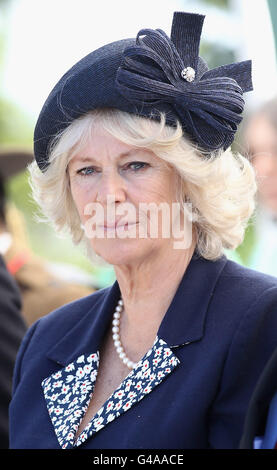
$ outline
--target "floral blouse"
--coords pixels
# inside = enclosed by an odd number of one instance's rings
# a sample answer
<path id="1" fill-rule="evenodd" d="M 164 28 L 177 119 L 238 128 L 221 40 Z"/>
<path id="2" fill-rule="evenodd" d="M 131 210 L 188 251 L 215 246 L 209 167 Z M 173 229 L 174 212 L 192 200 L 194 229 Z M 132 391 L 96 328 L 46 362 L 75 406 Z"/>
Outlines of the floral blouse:
<path id="1" fill-rule="evenodd" d="M 149 350 L 98 411 L 75 441 L 75 435 L 90 403 L 99 367 L 99 352 L 82 355 L 59 371 L 54 373 L 42 381 L 43 390 L 49 414 L 52 422 L 60 445 L 63 449 L 67 449 L 79 446 L 105 426 L 130 409 L 133 405 L 141 400 L 148 394 L 177 366 L 180 361 L 173 353 L 165 341 L 156 336 L 153 347 Z"/>

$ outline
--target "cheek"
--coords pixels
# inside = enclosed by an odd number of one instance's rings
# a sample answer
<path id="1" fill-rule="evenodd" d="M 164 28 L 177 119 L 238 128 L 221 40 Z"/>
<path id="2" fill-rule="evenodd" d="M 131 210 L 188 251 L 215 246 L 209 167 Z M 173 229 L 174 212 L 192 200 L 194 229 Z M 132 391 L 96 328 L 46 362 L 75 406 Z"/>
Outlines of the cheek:
<path id="1" fill-rule="evenodd" d="M 147 191 L 144 187 L 144 191 L 145 197 L 150 202 L 157 202 L 155 203 L 166 202 L 170 203 L 176 200 L 176 186 L 177 182 L 176 182 L 175 178 L 165 177 L 160 179 L 152 181 L 147 188 Z"/>
<path id="2" fill-rule="evenodd" d="M 146 178 L 142 178 L 130 187 L 130 193 L 135 200 L 139 202 L 151 202 L 155 203 L 166 202 L 170 202 L 175 199 L 177 179 L 177 175 L 174 173 L 168 172 L 164 170 L 157 170 L 151 174 L 149 173 Z"/>

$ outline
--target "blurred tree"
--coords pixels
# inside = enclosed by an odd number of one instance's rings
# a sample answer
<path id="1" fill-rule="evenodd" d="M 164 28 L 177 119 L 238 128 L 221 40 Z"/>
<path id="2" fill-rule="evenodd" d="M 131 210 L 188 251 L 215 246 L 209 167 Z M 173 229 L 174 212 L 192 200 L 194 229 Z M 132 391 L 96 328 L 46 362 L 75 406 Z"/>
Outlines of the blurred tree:
<path id="1" fill-rule="evenodd" d="M 11 3 L 11 0 L 0 0 L 0 8 L 4 7 L 5 6 L 9 3 Z"/>
<path id="2" fill-rule="evenodd" d="M 210 68 L 214 68 L 224 64 L 231 63 L 236 60 L 236 55 L 234 50 L 230 49 L 227 45 L 223 43 L 219 44 L 215 42 L 204 41 L 202 40 L 200 44 L 200 54 L 206 61 Z M 232 9 L 232 0 L 196 0 L 199 5 L 203 4 L 207 4 L 215 7 L 227 10 L 227 12 Z"/>
<path id="3" fill-rule="evenodd" d="M 200 48 L 200 56 L 205 59 L 210 69 L 226 64 L 234 62 L 236 58 L 235 55 L 234 50 L 232 50 L 223 45 L 218 44 L 209 42 L 207 40 L 201 43 Z"/>
<path id="4" fill-rule="evenodd" d="M 207 3 L 215 6 L 225 8 L 229 8 L 230 4 L 230 0 L 202 0 L 203 3 Z"/>
<path id="5" fill-rule="evenodd" d="M 0 94 L 0 146 L 22 146 L 31 148 L 32 144 L 32 136 L 33 134 L 32 127 L 25 113 L 18 108 L 15 104 L 10 101 L 6 99 Z"/>

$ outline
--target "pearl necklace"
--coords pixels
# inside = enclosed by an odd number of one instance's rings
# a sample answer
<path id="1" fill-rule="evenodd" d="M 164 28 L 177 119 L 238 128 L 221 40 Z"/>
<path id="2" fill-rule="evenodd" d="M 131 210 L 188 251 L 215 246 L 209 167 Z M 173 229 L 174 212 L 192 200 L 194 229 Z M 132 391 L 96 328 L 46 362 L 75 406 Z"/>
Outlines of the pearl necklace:
<path id="1" fill-rule="evenodd" d="M 112 328 L 114 345 L 117 352 L 119 356 L 122 361 L 128 368 L 132 369 L 137 365 L 127 357 L 122 345 L 120 338 L 120 318 L 123 308 L 123 301 L 124 300 L 120 299 L 113 315 Z"/>

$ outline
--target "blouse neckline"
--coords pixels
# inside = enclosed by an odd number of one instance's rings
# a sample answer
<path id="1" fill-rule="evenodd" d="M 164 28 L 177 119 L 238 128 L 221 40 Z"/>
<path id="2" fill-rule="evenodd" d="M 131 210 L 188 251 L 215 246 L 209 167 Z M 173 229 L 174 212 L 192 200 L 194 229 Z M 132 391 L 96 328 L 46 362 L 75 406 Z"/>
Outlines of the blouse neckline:
<path id="1" fill-rule="evenodd" d="M 129 410 L 133 406 L 144 398 L 170 374 L 180 362 L 165 341 L 157 336 L 153 345 L 128 375 L 114 391 L 104 404 L 95 414 L 88 424 L 75 441 L 76 433 L 92 399 L 99 366 L 99 351 L 88 354 L 83 354 L 63 368 L 43 380 L 42 385 L 44 396 L 49 414 L 60 446 L 64 449 L 78 447 L 100 430 Z"/>

